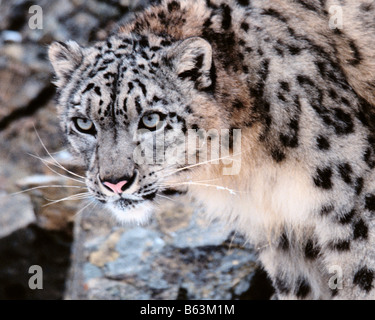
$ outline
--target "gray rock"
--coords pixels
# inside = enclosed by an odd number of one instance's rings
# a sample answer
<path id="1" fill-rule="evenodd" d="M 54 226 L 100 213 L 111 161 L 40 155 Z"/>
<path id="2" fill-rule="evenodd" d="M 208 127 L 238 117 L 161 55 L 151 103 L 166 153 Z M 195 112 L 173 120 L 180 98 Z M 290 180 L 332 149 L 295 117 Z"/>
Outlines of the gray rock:
<path id="1" fill-rule="evenodd" d="M 37 226 L 37 220 L 34 214 L 32 203 L 28 196 L 23 194 L 11 195 L 2 192 L 0 196 L 0 293 L 0 299 L 61 299 L 67 270 L 69 263 L 70 244 L 71 240 L 64 234 L 60 232 L 47 232 Z M 28 271 L 33 264 L 41 267 L 43 271 L 43 290 L 31 290 L 28 285 L 28 281 L 31 276 Z"/>
<path id="2" fill-rule="evenodd" d="M 145 251 L 151 251 L 156 253 L 161 250 L 164 245 L 164 242 L 161 238 L 161 236 L 158 232 L 139 227 L 135 227 L 135 228 L 128 230 L 121 235 L 121 237 L 116 246 L 116 250 L 124 257 L 129 256 L 129 259 L 141 259 L 142 255 Z"/>
<path id="3" fill-rule="evenodd" d="M 132 228 L 107 225 L 101 228 L 100 235 L 94 233 L 99 231 L 98 224 L 103 225 L 97 220 L 98 215 L 105 219 L 104 213 L 83 212 L 76 223 L 75 234 L 76 241 L 74 245 L 71 276 L 66 294 L 66 298 L 79 299 L 100 298 L 105 299 L 236 299 L 248 290 L 256 266 L 255 257 L 251 249 L 243 246 L 244 240 L 238 237 L 233 238 L 231 233 L 218 222 L 209 224 L 202 215 L 202 210 L 183 202 L 172 205 L 168 204 L 157 213 L 157 218 L 149 226 Z M 173 211 L 176 219 L 168 220 Z M 99 293 L 102 283 L 106 287 Z M 158 221 L 167 222 L 161 226 Z"/>
<path id="4" fill-rule="evenodd" d="M 35 214 L 37 219 L 36 224 L 46 230 L 56 230 L 65 232 L 69 234 L 71 233 L 71 223 L 73 222 L 73 218 L 79 209 L 79 204 L 74 201 L 69 200 L 69 198 L 80 192 L 86 191 L 85 187 L 78 185 L 62 175 L 53 174 L 55 175 L 36 175 L 28 176 L 17 181 L 17 185 L 23 190 L 29 190 L 28 193 L 31 198 Z M 51 159 L 49 158 L 48 166 L 53 167 L 53 170 L 59 170 L 51 164 Z M 67 199 L 62 202 L 61 199 Z"/>
<path id="5" fill-rule="evenodd" d="M 101 278 L 103 275 L 101 269 L 95 266 L 90 263 L 86 263 L 83 265 L 83 269 L 82 271 L 84 275 L 85 281 L 88 281 L 93 278 Z"/>
<path id="6" fill-rule="evenodd" d="M 133 299 L 134 296 L 137 296 L 137 300 L 147 300 L 152 299 L 148 292 L 139 293 L 139 289 L 132 285 L 125 283 L 107 279 L 102 279 L 93 279 L 89 280 L 87 284 L 87 288 L 89 288 L 87 295 L 87 299 L 94 300 L 114 300 Z"/>
<path id="7" fill-rule="evenodd" d="M 127 258 L 121 257 L 112 262 L 107 262 L 105 269 L 104 274 L 107 278 L 120 280 L 126 277 L 131 276 L 136 276 L 137 274 L 141 274 L 145 272 L 149 272 L 150 271 L 148 266 L 144 264 L 140 265 L 140 260 L 138 259 L 131 260 L 131 264 L 128 258 L 132 258 L 129 254 Z"/>
<path id="8" fill-rule="evenodd" d="M 0 116 L 0 121 L 9 116 L 18 110 L 25 108 L 43 92 L 43 89 L 50 86 L 50 75 L 46 72 L 47 68 L 45 63 L 41 64 L 37 59 L 33 67 L 36 69 L 31 69 L 25 62 L 32 57 L 37 52 L 32 48 L 28 51 L 29 56 L 27 58 L 22 45 L 18 43 L 13 43 L 0 47 L 0 56 L 4 57 L 0 61 L 0 80 L 3 84 L 0 88 L 0 101 L 1 105 Z M 39 73 L 38 74 L 38 70 L 43 72 Z M 40 52 L 40 48 L 36 50 Z M 44 69 L 38 69 L 39 67 Z M 22 92 L 22 94 L 17 93 Z"/>
<path id="9" fill-rule="evenodd" d="M 105 267 L 104 275 L 110 278 L 115 279 L 113 278 L 120 279 L 129 276 L 135 276 L 140 274 L 141 278 L 143 274 L 151 272 L 150 265 L 152 260 L 164 247 L 165 243 L 162 239 L 160 234 L 155 231 L 138 227 L 127 231 L 122 234 L 120 239 L 116 245 L 116 250 L 119 254 L 119 258 L 106 264 Z"/>
<path id="10" fill-rule="evenodd" d="M 188 227 L 180 230 L 173 235 L 173 246 L 180 248 L 190 248 L 208 246 L 219 246 L 227 239 L 231 232 L 222 222 L 216 221 L 209 223 L 206 221 L 199 221 L 203 218 L 201 216 L 203 213 L 198 210 L 196 210 L 192 217 L 191 221 Z"/>
<path id="11" fill-rule="evenodd" d="M 99 19 L 88 13 L 84 12 L 78 12 L 67 19 L 67 23 L 66 25 L 67 31 L 71 39 L 74 39 L 80 43 L 85 42 L 89 39 L 91 33 L 99 24 Z M 83 25 L 86 28 L 82 28 Z"/>
<path id="12" fill-rule="evenodd" d="M 22 36 L 19 32 L 11 30 L 5 30 L 0 33 L 0 39 L 4 42 L 21 42 L 22 40 Z"/>
<path id="13" fill-rule="evenodd" d="M 36 218 L 34 214 L 33 207 L 29 197 L 25 195 L 20 194 L 16 195 L 11 195 L 4 193 L 0 193 L 0 239 L 8 236 L 14 232 L 18 230 L 23 229 L 27 227 L 31 224 L 36 222 Z"/>

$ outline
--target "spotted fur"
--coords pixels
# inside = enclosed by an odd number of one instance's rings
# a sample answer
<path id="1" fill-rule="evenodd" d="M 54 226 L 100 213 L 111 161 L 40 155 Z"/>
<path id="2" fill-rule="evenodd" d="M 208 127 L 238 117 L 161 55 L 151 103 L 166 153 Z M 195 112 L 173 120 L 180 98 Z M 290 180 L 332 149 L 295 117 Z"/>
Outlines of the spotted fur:
<path id="1" fill-rule="evenodd" d="M 187 181 L 215 181 L 221 188 L 190 184 L 189 192 L 206 205 L 208 214 L 226 220 L 230 226 L 245 234 L 258 251 L 260 261 L 274 283 L 278 299 L 375 299 L 374 281 L 375 267 L 375 143 L 373 114 L 375 101 L 375 3 L 368 0 L 333 1 L 277 0 L 273 1 L 249 0 L 164 0 L 135 16 L 105 41 L 84 49 L 74 42 L 55 43 L 50 47 L 49 55 L 55 70 L 61 123 L 74 153 L 87 164 L 87 186 L 96 198 L 110 208 L 120 221 L 146 221 L 161 196 L 183 191 Z M 177 149 L 182 143 L 179 138 L 191 129 L 228 129 L 232 138 L 234 129 L 241 129 L 240 174 L 228 176 L 222 174 L 223 165 L 204 164 L 184 170 L 178 165 L 168 166 L 164 163 L 140 165 L 133 161 L 134 150 L 142 143 L 151 143 L 156 137 L 156 133 L 137 134 L 141 118 L 151 112 L 158 112 L 164 116 L 165 149 Z M 125 194 L 117 195 L 100 185 L 102 181 L 128 181 L 134 179 Z M 343 29 L 331 29 L 329 25 L 332 5 L 339 5 L 343 13 Z M 91 119 L 95 126 L 91 134 L 83 134 L 74 129 L 73 118 Z"/>

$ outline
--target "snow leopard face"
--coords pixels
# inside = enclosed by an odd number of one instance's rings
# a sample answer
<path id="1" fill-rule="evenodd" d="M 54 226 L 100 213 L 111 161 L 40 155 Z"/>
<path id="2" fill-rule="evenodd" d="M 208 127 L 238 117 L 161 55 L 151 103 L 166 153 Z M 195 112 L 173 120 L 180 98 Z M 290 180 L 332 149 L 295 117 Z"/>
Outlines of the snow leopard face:
<path id="1" fill-rule="evenodd" d="M 215 71 L 212 62 L 211 47 L 208 42 L 200 38 L 192 38 L 174 43 L 162 38 L 134 37 L 113 37 L 90 48 L 82 48 L 75 42 L 53 44 L 50 49 L 50 57 L 57 76 L 56 83 L 59 89 L 58 99 L 63 129 L 67 136 L 74 154 L 82 159 L 86 165 L 87 173 L 86 183 L 89 190 L 99 201 L 103 203 L 122 221 L 144 221 L 152 211 L 153 203 L 167 194 L 181 189 L 182 183 L 170 183 L 171 178 L 185 174 L 188 157 L 194 160 L 197 152 L 197 148 L 187 148 L 187 137 L 189 132 L 199 130 L 225 127 L 225 123 L 216 119 L 217 106 L 211 93 L 215 80 Z M 202 111 L 208 115 L 203 119 Z M 219 138 L 211 135 L 210 140 Z"/>

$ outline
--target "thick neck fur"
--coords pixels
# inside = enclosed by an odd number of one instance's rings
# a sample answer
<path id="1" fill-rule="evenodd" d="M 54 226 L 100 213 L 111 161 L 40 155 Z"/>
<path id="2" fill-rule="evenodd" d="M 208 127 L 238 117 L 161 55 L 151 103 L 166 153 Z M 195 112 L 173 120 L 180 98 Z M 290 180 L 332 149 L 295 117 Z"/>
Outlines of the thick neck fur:
<path id="1" fill-rule="evenodd" d="M 319 204 L 325 199 L 324 194 L 315 189 L 311 183 L 311 179 L 306 170 L 301 164 L 295 161 L 291 161 L 276 165 L 265 152 L 255 146 L 250 150 L 242 150 L 241 156 L 233 157 L 234 161 L 241 161 L 241 171 L 235 175 L 222 175 L 223 166 L 213 165 L 205 165 L 191 172 L 184 181 L 209 181 L 198 186 L 193 184 L 189 187 L 190 194 L 204 204 L 210 217 L 227 220 L 229 224 L 249 237 L 250 241 L 255 244 L 257 248 L 278 244 L 278 240 L 283 232 L 293 232 L 295 238 L 303 237 L 312 224 L 309 219 L 313 213 L 319 210 Z M 242 141 L 247 141 L 249 137 L 245 136 Z"/>

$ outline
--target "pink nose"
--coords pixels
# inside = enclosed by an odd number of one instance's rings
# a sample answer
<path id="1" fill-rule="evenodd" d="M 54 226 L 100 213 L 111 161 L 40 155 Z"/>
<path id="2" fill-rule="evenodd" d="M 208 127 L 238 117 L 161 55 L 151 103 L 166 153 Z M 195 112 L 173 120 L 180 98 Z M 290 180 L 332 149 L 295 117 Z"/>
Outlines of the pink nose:
<path id="1" fill-rule="evenodd" d="M 123 192 L 122 189 L 122 187 L 129 181 L 123 180 L 125 181 L 121 181 L 116 184 L 114 184 L 107 182 L 103 182 L 104 185 L 111 189 L 114 193 L 121 194 Z"/>

